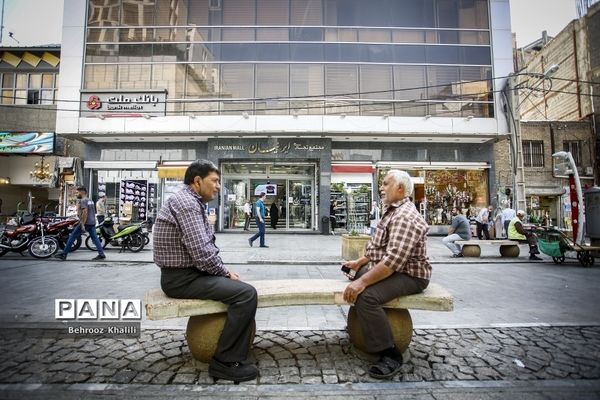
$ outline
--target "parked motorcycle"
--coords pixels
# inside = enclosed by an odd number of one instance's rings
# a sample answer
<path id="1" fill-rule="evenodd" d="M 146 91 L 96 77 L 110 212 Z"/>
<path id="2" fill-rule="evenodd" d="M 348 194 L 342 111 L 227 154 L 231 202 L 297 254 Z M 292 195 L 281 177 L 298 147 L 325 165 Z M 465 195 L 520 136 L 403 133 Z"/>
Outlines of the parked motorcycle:
<path id="1" fill-rule="evenodd" d="M 21 253 L 27 249 L 33 257 L 42 259 L 50 257 L 57 252 L 59 245 L 58 241 L 55 237 L 46 235 L 43 223 L 40 219 L 36 219 L 31 215 L 21 219 L 21 226 L 6 226 L 0 235 L 0 257 L 10 251 Z"/>
<path id="2" fill-rule="evenodd" d="M 55 236 L 59 243 L 60 249 L 64 249 L 68 240 L 69 236 L 73 229 L 79 225 L 79 220 L 75 218 L 68 218 L 63 220 L 52 222 L 45 224 L 46 234 Z M 76 251 L 81 246 L 82 242 L 81 235 L 72 245 L 69 251 L 70 252 Z"/>
<path id="3" fill-rule="evenodd" d="M 96 232 L 102 244 L 103 248 L 105 248 L 109 245 L 116 247 L 120 247 L 121 251 L 128 249 L 133 252 L 138 252 L 142 250 L 149 239 L 146 231 L 145 235 L 142 228 L 145 222 L 125 225 L 119 225 L 117 232 L 114 231 L 112 218 L 106 218 L 103 222 L 96 227 Z M 87 248 L 93 251 L 97 250 L 92 238 L 89 235 L 84 242 Z"/>

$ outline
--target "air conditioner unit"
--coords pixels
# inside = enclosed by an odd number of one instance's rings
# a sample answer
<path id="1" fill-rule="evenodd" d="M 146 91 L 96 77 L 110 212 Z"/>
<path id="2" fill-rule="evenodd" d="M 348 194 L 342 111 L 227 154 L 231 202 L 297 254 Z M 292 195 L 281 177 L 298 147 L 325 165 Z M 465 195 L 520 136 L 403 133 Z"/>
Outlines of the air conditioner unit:
<path id="1" fill-rule="evenodd" d="M 594 175 L 593 174 L 593 167 L 589 166 L 587 167 L 585 167 L 585 175 L 590 176 Z"/>
<path id="2" fill-rule="evenodd" d="M 222 6 L 222 0 L 209 0 L 209 10 L 214 11 L 220 11 Z"/>

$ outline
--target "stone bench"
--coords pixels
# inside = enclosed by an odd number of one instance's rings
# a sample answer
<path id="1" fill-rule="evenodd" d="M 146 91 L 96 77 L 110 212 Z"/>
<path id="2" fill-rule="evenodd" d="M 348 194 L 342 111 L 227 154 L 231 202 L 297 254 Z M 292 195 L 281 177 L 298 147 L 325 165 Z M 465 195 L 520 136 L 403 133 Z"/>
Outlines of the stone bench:
<path id="1" fill-rule="evenodd" d="M 203 362 L 209 362 L 214 353 L 225 322 L 227 306 L 223 303 L 211 300 L 177 299 L 167 297 L 162 290 L 157 288 L 149 290 L 145 296 L 145 306 L 148 320 L 159 320 L 171 318 L 189 317 L 186 334 L 188 345 L 193 356 Z M 290 279 L 286 280 L 263 280 L 246 282 L 257 288 L 259 308 L 285 306 L 312 305 L 347 305 L 343 298 L 343 292 L 349 283 L 348 279 Z M 384 306 L 393 332 L 396 345 L 403 353 L 408 347 L 412 337 L 412 322 L 408 309 L 439 311 L 453 311 L 453 297 L 447 290 L 435 283 L 431 283 L 423 293 L 396 298 Z M 351 342 L 361 351 L 365 351 L 364 340 L 358 325 L 355 310 L 351 307 L 348 317 L 348 330 Z"/>
<path id="2" fill-rule="evenodd" d="M 466 257 L 480 257 L 481 253 L 480 245 L 494 245 L 499 246 L 499 252 L 502 257 L 518 257 L 520 253 L 519 242 L 510 240 L 459 240 L 454 242 L 454 243 L 462 245 L 462 254 Z"/>

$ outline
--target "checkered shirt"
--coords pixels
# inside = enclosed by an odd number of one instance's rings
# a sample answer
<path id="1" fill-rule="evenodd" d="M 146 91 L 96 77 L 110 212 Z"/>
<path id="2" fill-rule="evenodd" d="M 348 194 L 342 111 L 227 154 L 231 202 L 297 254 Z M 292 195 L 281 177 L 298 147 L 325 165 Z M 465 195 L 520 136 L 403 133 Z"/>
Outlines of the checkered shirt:
<path id="1" fill-rule="evenodd" d="M 187 268 L 194 267 L 211 275 L 226 276 L 230 273 L 224 266 L 215 242 L 214 227 L 207 222 L 206 207 L 199 195 L 186 186 L 185 188 L 170 197 L 159 211 L 153 230 L 153 249 L 154 262 L 161 268 Z"/>
<path id="2" fill-rule="evenodd" d="M 413 277 L 430 280 L 432 269 L 426 253 L 426 237 L 429 227 L 412 202 L 406 198 L 388 206 L 383 215 L 378 225 L 374 236 L 367 246 L 365 254 L 370 259 L 369 268 L 373 267 L 382 261 L 396 272 L 404 273 Z"/>

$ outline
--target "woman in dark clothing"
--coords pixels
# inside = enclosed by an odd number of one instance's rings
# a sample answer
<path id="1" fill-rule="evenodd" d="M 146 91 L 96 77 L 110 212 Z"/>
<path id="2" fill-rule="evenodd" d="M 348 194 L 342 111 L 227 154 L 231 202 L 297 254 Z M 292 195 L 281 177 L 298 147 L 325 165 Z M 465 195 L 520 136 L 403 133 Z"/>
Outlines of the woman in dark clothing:
<path id="1" fill-rule="evenodd" d="M 276 229 L 279 217 L 279 209 L 276 203 L 276 201 L 273 201 L 272 205 L 271 205 L 269 213 L 270 215 L 270 222 L 273 229 Z"/>
<path id="2" fill-rule="evenodd" d="M 337 200 L 336 202 L 335 200 L 330 202 L 330 218 L 331 230 L 331 234 L 334 234 L 337 224 L 336 223 L 335 210 L 337 207 Z"/>

